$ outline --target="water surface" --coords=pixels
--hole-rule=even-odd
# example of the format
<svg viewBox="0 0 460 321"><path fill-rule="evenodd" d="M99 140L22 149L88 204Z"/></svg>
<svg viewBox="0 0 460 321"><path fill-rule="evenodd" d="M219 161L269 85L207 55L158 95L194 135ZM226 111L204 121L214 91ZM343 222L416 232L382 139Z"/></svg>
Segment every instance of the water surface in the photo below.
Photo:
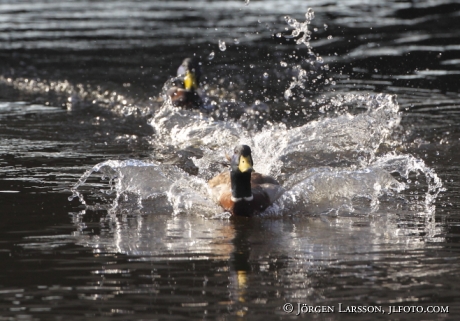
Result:
<svg viewBox="0 0 460 321"><path fill-rule="evenodd" d="M0 320L73 320L292 319L297 311L288 314L281 309L285 303L335 307L335 313L297 316L325 320L441 320L458 318L459 203L458 164L460 142L458 77L460 70L458 21L460 8L456 1L342 1L336 4L326 1L304 1L210 1L72 1L1 2L0 7L0 163L1 238L0 243ZM261 217L234 221L208 198L205 181L226 168L224 154L243 141L253 147L256 170L275 176L287 190L283 197ZM161 99L162 88L185 56L201 57L205 78L202 85L217 111L209 115L174 109ZM358 305L381 306L387 313L389 306L449 306L449 313L352 314L338 313L339 302L344 306ZM290 32L301 29L311 31L311 41L297 44Z"/></svg>

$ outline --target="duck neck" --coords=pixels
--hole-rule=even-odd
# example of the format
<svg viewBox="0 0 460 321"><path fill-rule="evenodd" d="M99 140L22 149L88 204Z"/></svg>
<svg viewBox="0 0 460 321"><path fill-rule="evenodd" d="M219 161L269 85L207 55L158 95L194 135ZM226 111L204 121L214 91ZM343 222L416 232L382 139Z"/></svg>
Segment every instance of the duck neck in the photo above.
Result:
<svg viewBox="0 0 460 321"><path fill-rule="evenodd" d="M252 200L251 181L251 172L249 171L243 173L239 171L232 170L230 173L231 178L232 200L235 202L243 200L249 201Z"/></svg>

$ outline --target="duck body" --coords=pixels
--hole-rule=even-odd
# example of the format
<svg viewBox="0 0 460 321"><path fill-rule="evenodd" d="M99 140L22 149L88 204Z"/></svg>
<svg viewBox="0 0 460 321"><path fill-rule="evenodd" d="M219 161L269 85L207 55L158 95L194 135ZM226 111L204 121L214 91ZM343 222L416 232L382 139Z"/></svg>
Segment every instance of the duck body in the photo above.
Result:
<svg viewBox="0 0 460 321"><path fill-rule="evenodd" d="M195 91L187 90L178 86L174 86L168 89L168 94L171 99L172 104L177 107L182 107L188 109L199 109L202 104L201 98L199 94Z"/></svg>
<svg viewBox="0 0 460 321"><path fill-rule="evenodd" d="M252 118L259 118L259 115L269 114L270 110L269 106L263 103L254 104L249 107L243 102L226 99L218 105L211 103L211 101L204 91L200 87L200 81L202 73L201 63L196 57L184 59L182 63L177 70L176 76L168 81L165 85L164 98L170 101L173 106L185 109L196 110L208 114L212 114L213 118L226 121L228 117L236 119L240 118L243 114L247 113ZM218 109L221 110L217 113L212 113Z"/></svg>
<svg viewBox="0 0 460 321"><path fill-rule="evenodd" d="M261 213L273 203L284 191L284 190L274 178L253 171L252 166L252 159L250 149L247 145L243 145L235 147L235 153L231 160L231 170L219 174L208 182L211 192L212 198L226 210L235 216L239 216L250 217Z"/></svg>

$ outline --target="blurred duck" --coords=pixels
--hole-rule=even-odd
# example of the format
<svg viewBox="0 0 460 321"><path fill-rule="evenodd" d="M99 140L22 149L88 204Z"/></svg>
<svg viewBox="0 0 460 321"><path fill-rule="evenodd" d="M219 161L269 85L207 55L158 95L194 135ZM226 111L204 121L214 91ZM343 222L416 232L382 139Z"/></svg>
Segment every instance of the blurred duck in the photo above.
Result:
<svg viewBox="0 0 460 321"><path fill-rule="evenodd" d="M177 77L173 81L172 87L168 89L167 93L171 100L174 106L192 109L198 109L202 107L203 103L201 96L198 92L201 73L201 68L197 59L193 58L186 58L179 67L177 71Z"/></svg>
<svg viewBox="0 0 460 321"><path fill-rule="evenodd" d="M177 76L167 83L168 88L166 92L171 101L174 106L189 109L198 109L202 112L210 114L217 119L224 120L228 118L238 119L245 113L252 119L260 119L260 116L270 114L270 107L264 103L254 104L248 107L244 102L239 101L235 102L234 96L230 97L228 92L222 89L222 92L214 93L213 96L219 96L220 101L219 105L211 103L209 97L200 89L200 80L202 72L199 60L195 58L185 58L177 71Z"/></svg>
<svg viewBox="0 0 460 321"><path fill-rule="evenodd" d="M251 217L262 212L274 202L285 191L274 178L254 172L250 146L244 145L239 145L234 149L234 153L230 160L231 169L218 175L210 180L208 183L211 193L212 198L226 210L235 216Z"/></svg>

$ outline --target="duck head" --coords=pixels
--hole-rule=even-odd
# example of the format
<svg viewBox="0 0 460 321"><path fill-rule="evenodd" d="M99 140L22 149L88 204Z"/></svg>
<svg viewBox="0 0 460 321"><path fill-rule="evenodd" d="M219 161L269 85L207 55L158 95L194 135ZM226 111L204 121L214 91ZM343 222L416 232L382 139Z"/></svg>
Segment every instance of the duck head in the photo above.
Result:
<svg viewBox="0 0 460 321"><path fill-rule="evenodd" d="M199 88L199 83L201 75L201 69L199 61L194 58L186 58L179 67L177 71L177 77L174 79L172 87L168 89L168 93L174 106L195 109L200 108L203 104L202 99L197 91Z"/></svg>
<svg viewBox="0 0 460 321"><path fill-rule="evenodd" d="M249 146L245 145L240 145L234 148L234 153L231 159L231 168L230 175L231 181L232 201L237 202L244 200L247 201L251 201L253 197L251 189L251 173L253 170L253 162L251 154L251 150Z"/></svg>
<svg viewBox="0 0 460 321"><path fill-rule="evenodd" d="M201 75L201 67L199 61L195 58L186 58L179 67L177 71L177 77L183 78L183 89L190 91L194 91L198 89Z"/></svg>

